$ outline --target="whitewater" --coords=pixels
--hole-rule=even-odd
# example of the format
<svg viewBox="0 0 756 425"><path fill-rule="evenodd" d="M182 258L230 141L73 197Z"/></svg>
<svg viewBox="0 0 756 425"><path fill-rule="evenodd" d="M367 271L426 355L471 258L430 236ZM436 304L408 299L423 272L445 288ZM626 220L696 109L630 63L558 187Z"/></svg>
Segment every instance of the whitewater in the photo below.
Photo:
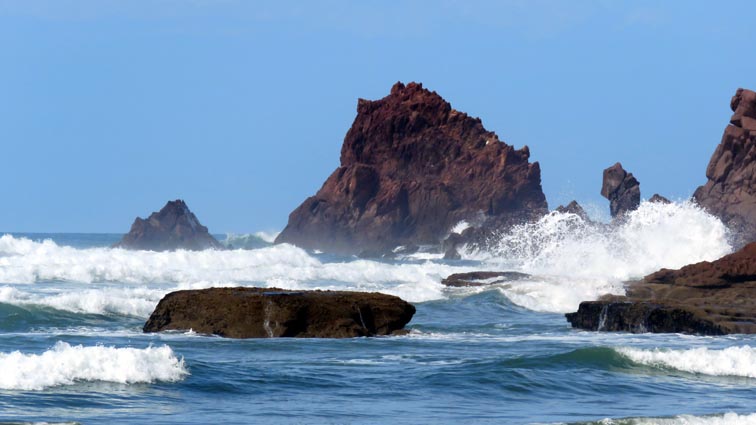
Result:
<svg viewBox="0 0 756 425"><path fill-rule="evenodd" d="M461 260L443 260L440 252L424 251L381 261L310 252L287 244L273 245L274 232L220 237L230 250L154 252L110 248L120 235L3 233L0 243L0 421L26 422L207 423L220 414L227 423L389 423L398 416L412 423L479 423L756 424L756 337L741 335L718 337L592 333L571 329L562 314L576 310L579 303L608 293L623 294L625 283L662 268L677 268L694 262L714 260L732 251L729 232L721 222L689 202L666 204L645 202L620 225L585 221L573 214L551 213L537 222L520 226L496 236L486 251L464 246ZM159 300L170 291L222 286L256 286L292 289L334 289L389 293L411 302L418 308L406 336L345 340L230 340L188 332L143 335L141 328ZM482 288L446 288L440 281L449 274L479 270L520 271L530 277Z"/></svg>

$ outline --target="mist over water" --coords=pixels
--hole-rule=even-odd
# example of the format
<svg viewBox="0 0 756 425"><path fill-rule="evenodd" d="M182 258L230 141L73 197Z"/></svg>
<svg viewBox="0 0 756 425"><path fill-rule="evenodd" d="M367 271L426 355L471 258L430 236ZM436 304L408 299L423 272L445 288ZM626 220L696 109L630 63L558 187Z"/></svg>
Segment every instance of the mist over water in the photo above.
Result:
<svg viewBox="0 0 756 425"><path fill-rule="evenodd" d="M390 422L398 413L414 423L457 423L472 420L515 423L705 424L755 423L752 401L756 393L755 338L748 336L711 337L590 333L571 329L562 314L577 309L578 302L624 291L623 283L664 267L674 268L698 261L713 260L732 251L724 224L691 203L644 204L619 224L585 222L575 215L556 213L498 236L488 251L463 250L463 261L444 261L439 253L423 252L383 261L314 253L289 245L271 245L275 234L227 235L223 241L232 250L153 252L112 249L101 235L0 235L0 405L0 420L111 422L156 421L179 423L207 423L215 413L237 423ZM390 293L414 303L418 309L407 336L348 340L231 340L185 332L143 335L141 327L158 302L167 292L217 286L256 286L295 289L339 289ZM447 288L440 283L448 274L480 270L515 270L532 276L483 288ZM72 397L100 401L71 406ZM288 408L282 410L280 395L286 394ZM30 411L29 403L48 407Z"/></svg>

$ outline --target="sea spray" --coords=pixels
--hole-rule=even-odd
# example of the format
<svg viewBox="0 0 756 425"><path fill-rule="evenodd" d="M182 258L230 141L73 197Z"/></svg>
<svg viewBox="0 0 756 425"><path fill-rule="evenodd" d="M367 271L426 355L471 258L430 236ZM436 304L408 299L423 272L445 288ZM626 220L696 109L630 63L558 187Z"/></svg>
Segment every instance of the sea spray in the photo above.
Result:
<svg viewBox="0 0 756 425"><path fill-rule="evenodd" d="M166 345L159 347L148 347L143 349L96 346L85 347L81 345L73 346L60 340L54 347L40 354L25 354L18 351L7 353L0 353L0 388L8 390L40 390L52 386L69 385L79 381L102 381L126 384L139 383L150 383L158 381L173 382L178 381L188 374L184 361L176 356L171 348Z"/></svg>

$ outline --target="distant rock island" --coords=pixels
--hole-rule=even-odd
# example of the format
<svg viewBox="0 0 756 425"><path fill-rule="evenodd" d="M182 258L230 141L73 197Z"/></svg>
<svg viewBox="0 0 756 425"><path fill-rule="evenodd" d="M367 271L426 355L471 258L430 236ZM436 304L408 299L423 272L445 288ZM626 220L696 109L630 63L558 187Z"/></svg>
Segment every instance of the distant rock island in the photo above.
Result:
<svg viewBox="0 0 756 425"><path fill-rule="evenodd" d="M601 195L610 201L610 213L612 218L620 217L629 212L635 210L639 207L641 198L640 185L637 179L632 174L627 172L618 161L612 166L604 170L602 184Z"/></svg>
<svg viewBox="0 0 756 425"><path fill-rule="evenodd" d="M273 288L257 288L240 287L177 291L167 294L159 303L143 328L144 332L156 332L170 330L192 330L199 333L235 338L303 337L316 338L342 338L387 335L402 333L404 327L414 315L415 307L395 296L377 293L341 291L296 291Z"/></svg>
<svg viewBox="0 0 756 425"><path fill-rule="evenodd" d="M479 119L453 109L442 97L417 83L395 83L387 97L374 101L359 99L356 117L342 145L340 165L328 178L317 194L307 199L290 214L288 224L277 238L275 243L291 243L304 248L344 254L388 251L397 246L440 244L461 220L497 226L517 223L539 217L549 211L542 188L539 163L529 163L529 150L527 146L517 150L499 140L496 134L485 129Z"/></svg>
<svg viewBox="0 0 756 425"><path fill-rule="evenodd" d="M756 240L756 93L750 90L738 89L730 104L733 114L720 142L711 158L706 170L707 182L695 191L694 198L699 204L718 217L738 234L738 246Z"/></svg>
<svg viewBox="0 0 756 425"><path fill-rule="evenodd" d="M207 228L201 224L197 218L189 209L183 200L170 201L158 212L154 212L146 219L137 217L132 225L130 230L114 247L137 250L167 251L181 249L190 250L225 249L209 232Z"/></svg>

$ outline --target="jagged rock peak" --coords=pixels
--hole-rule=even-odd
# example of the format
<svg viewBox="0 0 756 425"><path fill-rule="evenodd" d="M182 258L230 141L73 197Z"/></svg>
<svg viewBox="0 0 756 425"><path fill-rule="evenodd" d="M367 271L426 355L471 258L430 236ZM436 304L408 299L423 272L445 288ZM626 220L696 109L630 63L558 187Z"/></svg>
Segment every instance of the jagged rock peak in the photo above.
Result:
<svg viewBox="0 0 756 425"><path fill-rule="evenodd" d="M137 217L132 225L130 231L114 246L127 249L162 251L181 249L194 250L201 250L210 248L219 249L224 248L208 231L206 227L202 225L183 200L169 201L159 212L154 212L146 219Z"/></svg>
<svg viewBox="0 0 756 425"><path fill-rule="evenodd" d="M610 213L613 218L620 216L630 211L637 209L640 204L640 192L639 183L632 173L628 173L622 166L621 163L618 162L603 171L603 178L601 194L610 201Z"/></svg>
<svg viewBox="0 0 756 425"><path fill-rule="evenodd" d="M545 214L548 208L540 184L540 169L538 163L529 163L529 151L527 147L517 150L499 140L495 133L486 130L479 119L455 110L439 95L422 87L420 83L398 84L393 86L389 95L379 100L359 100L356 117L345 137L341 152L340 164L316 195L308 199L290 215L288 224L276 242L288 242L307 248L344 253L387 250L400 245L438 244L456 223L482 215L515 221Z"/></svg>

